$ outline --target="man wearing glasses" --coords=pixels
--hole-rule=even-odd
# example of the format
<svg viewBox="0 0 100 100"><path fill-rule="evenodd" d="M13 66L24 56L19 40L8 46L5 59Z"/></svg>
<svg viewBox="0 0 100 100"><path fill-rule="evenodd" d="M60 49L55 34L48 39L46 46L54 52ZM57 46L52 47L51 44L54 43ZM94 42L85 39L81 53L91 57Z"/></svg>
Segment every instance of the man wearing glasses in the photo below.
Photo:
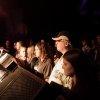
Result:
<svg viewBox="0 0 100 100"><path fill-rule="evenodd" d="M62 55L60 59L58 61L54 67L52 72L49 78L49 81L48 81L51 85L52 82L56 83L60 85L64 85L62 86L66 87L70 89L72 84L71 82L72 82L69 76L67 77L68 76L64 75L64 71L62 67L63 63L63 61L62 57L64 54L65 53L71 49L72 47L71 43L69 39L70 38L70 34L66 31L63 31L59 32L60 33L56 36L58 37L51 38L55 41L55 45L58 51L62 53Z"/></svg>

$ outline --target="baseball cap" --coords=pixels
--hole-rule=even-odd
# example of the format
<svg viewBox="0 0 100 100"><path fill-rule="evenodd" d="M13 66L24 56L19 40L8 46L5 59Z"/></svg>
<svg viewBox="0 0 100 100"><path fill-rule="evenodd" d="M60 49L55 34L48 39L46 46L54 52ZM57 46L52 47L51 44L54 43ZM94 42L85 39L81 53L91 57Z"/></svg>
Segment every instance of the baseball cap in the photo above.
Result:
<svg viewBox="0 0 100 100"><path fill-rule="evenodd" d="M59 34L55 37L51 38L56 41L59 40L67 40L68 42L69 38L69 32L67 31L63 31L59 32Z"/></svg>

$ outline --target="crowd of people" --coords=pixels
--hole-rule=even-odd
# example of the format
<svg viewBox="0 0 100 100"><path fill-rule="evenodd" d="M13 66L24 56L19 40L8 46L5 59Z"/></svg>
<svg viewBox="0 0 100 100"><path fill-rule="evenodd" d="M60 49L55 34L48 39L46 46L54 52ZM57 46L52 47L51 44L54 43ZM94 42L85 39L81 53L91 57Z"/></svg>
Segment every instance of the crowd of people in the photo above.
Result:
<svg viewBox="0 0 100 100"><path fill-rule="evenodd" d="M86 39L81 40L81 48L75 48L72 43L71 40L71 34L67 31L60 31L57 36L52 38L53 41L54 39L55 45L53 48L48 41L47 43L45 40L40 40L39 42L35 43L31 42L33 41L31 40L26 44L25 45L24 41L17 41L14 43L12 48L11 44L9 40L6 40L5 46L1 46L0 49L0 55L1 57L4 52L8 53L14 56L15 60L16 63L20 66L24 68L32 73L36 75L49 84L50 84L51 87L53 91L55 91L56 100L71 100L75 99L79 100L83 100L91 98L91 97L97 100L96 98L98 98L98 93L100 81L100 35L98 35L92 40L91 41L91 46Z"/></svg>

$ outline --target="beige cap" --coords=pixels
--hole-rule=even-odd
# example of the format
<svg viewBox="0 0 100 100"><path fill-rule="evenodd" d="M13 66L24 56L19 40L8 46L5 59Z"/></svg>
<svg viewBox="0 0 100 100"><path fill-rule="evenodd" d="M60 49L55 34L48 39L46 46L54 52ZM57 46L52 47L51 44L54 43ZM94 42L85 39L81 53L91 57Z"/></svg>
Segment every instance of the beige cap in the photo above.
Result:
<svg viewBox="0 0 100 100"><path fill-rule="evenodd" d="M60 37L51 38L56 41L57 40L67 40L68 41L69 40L67 36L58 36Z"/></svg>

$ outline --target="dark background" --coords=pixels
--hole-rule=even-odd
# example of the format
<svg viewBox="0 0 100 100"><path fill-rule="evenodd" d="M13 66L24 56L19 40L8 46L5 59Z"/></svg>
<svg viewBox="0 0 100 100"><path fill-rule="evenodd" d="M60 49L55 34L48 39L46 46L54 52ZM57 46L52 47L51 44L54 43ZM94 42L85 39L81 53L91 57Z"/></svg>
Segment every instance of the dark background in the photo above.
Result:
<svg viewBox="0 0 100 100"><path fill-rule="evenodd" d="M100 24L100 3L97 1L99 0L0 0L0 39L1 41L5 41L5 39L9 39L13 40L31 38L35 41L39 39L44 38L48 39L57 34L57 32L64 30L66 30L70 31L73 36L77 37L83 35L81 36L85 36L91 38L93 37L100 32L99 27L98 27Z"/></svg>

